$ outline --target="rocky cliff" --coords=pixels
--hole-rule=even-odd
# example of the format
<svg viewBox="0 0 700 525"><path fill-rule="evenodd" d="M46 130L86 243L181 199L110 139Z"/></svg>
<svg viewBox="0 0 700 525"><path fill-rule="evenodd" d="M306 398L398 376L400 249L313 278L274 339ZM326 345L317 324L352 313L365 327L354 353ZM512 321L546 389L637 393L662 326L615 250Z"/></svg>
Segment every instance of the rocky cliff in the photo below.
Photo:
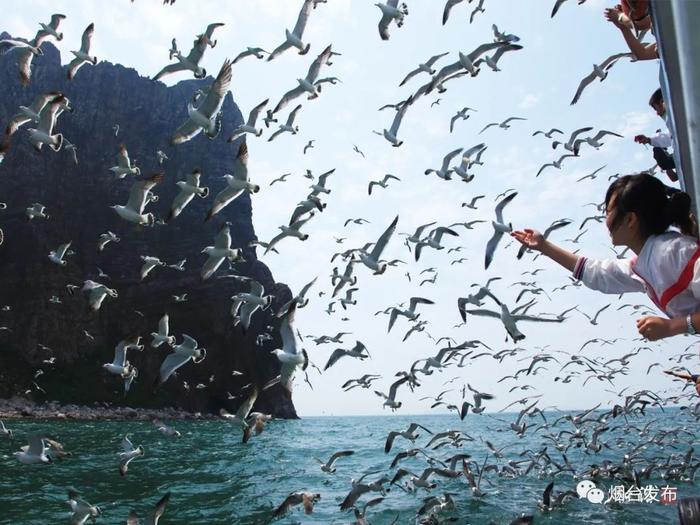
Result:
<svg viewBox="0 0 700 525"><path fill-rule="evenodd" d="M231 94L224 100L222 133L213 141L201 134L183 145L169 146L169 137L186 117L186 103L197 89L211 83L212 79L186 80L171 87L140 76L135 70L106 62L84 66L70 83L55 46L43 44L44 56L35 57L31 83L25 88L20 85L14 52L0 58L0 124L3 128L21 105L29 106L40 92L61 91L71 100L75 112L62 114L55 129L77 147L78 166L68 150L35 152L27 139L27 125L15 134L5 160L0 166L0 202L8 203L0 218L5 240L0 247L0 307L0 378L0 398L24 392L36 401L51 400L67 403L105 402L141 407L176 407L192 411L213 412L222 407L234 410L240 401L228 399L249 382L261 384L277 374L279 366L270 350L280 347L279 322L272 312L291 297L288 286L276 283L267 267L257 260L255 250L247 247L254 238L251 199L244 193L208 223L202 222L215 194L225 185L219 177L231 171L238 145L225 142L234 127L243 121ZM144 175L163 169L166 178L153 191L160 198L147 209L164 219L178 190L176 183L198 166L202 171L201 184L211 189L207 199L195 198L171 224L143 228L123 220L108 206L126 203L134 177L118 180L108 171L122 142ZM242 248L245 262L235 264L233 272L257 279L275 298L271 309L255 313L249 332L233 326L230 314L231 296L249 285L221 276L231 272L226 261L212 279L202 282L199 274L206 257L200 251L211 244L223 221L230 221L233 247ZM187 364L161 388L153 388L160 364L169 350L150 348L150 336L164 311L169 314L171 331L181 342L183 333L194 337L207 351L207 357L201 364ZM145 351L130 353L129 359L140 372L126 398L120 378L103 371L101 365L112 360L116 343L132 334L144 335ZM90 311L85 293L67 294L66 284L80 285L88 278L118 290L118 299L106 299L100 311ZM278 386L260 395L255 408L282 417L297 417L291 401L286 399ZM187 258L184 272L161 266L140 281L141 255L155 256L170 264ZM64 268L49 261L48 252L71 240L73 252ZM25 208L36 202L43 204L50 219L26 220ZM97 238L110 230L122 239L97 252ZM272 339L257 346L256 337L272 324ZM159 167L156 151L160 149L170 158ZM185 302L174 302L173 295L188 294ZM232 369L242 371L244 376L232 376ZM119 124L118 136L112 128ZM61 304L49 300L57 296ZM100 270L110 277L99 277Z"/></svg>

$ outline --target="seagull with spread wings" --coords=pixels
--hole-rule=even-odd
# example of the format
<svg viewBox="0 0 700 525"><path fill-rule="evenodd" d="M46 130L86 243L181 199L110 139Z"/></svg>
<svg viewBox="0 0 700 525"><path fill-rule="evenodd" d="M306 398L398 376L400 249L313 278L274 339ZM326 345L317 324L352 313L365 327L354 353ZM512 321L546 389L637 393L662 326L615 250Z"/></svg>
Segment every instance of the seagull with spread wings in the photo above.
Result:
<svg viewBox="0 0 700 525"><path fill-rule="evenodd" d="M518 193L517 192L513 192L502 199L497 205L495 209L496 221L492 221L492 225L494 229L494 233L488 242L486 247L485 262L485 268L487 270L493 259L497 246L501 239L504 233L508 233L512 231L512 223L505 224L503 217L503 210L507 204L513 200Z"/></svg>
<svg viewBox="0 0 700 525"><path fill-rule="evenodd" d="M77 51L70 51L76 57L69 63L67 75L68 80L72 80L74 77L77 71L83 64L88 63L95 65L97 62L97 57L90 55L90 50L91 42L94 31L94 23L91 23L85 30L82 36L80 49Z"/></svg>
<svg viewBox="0 0 700 525"><path fill-rule="evenodd" d="M203 281L211 277L223 262L227 258L231 263L240 260L240 249L231 248L231 237L229 223L225 223L215 237L215 245L206 247L201 251L209 257L202 268L201 277Z"/></svg>
<svg viewBox="0 0 700 525"><path fill-rule="evenodd" d="M303 35L311 9L315 0L305 0L300 11L294 28L291 32L285 28L285 41L281 44L268 56L267 61L272 60L293 47L298 49L300 55L305 55L310 50L310 44L306 44L302 41Z"/></svg>
<svg viewBox="0 0 700 525"><path fill-rule="evenodd" d="M359 256L360 260L365 266L374 271L374 275L382 274L386 271L387 265L386 261L379 260L381 256L396 228L399 216L397 215L392 222L379 238L375 244L371 252L368 252L364 249L359 251Z"/></svg>
<svg viewBox="0 0 700 525"><path fill-rule="evenodd" d="M152 190L164 177L164 173L156 173L147 178L138 180L134 182L131 188L128 201L125 205L113 205L109 207L114 209L119 216L128 221L149 226L155 225L155 216L151 213L144 213L146 205L152 201L157 200L157 197L152 194Z"/></svg>
<svg viewBox="0 0 700 525"><path fill-rule="evenodd" d="M196 167L191 174L186 175L186 180L175 183L180 189L180 191L171 204L170 212L166 220L168 224L177 217L191 201L195 195L201 198L206 198L209 194L209 188L200 186L201 170Z"/></svg>
<svg viewBox="0 0 700 525"><path fill-rule="evenodd" d="M601 82L606 79L609 71L616 62L623 57L627 57L634 60L634 55L628 52L614 54L607 58L600 64L594 64L592 72L582 79L570 104L573 105L577 103L584 89L589 85L597 78L599 78Z"/></svg>
<svg viewBox="0 0 700 525"><path fill-rule="evenodd" d="M228 92L232 77L231 62L227 59L223 64L216 79L208 89L204 100L198 107L194 108L194 101L190 101L187 106L188 118L175 132L170 142L175 145L189 141L201 132L204 131L208 138L213 139L217 136L221 128L222 122L221 107Z"/></svg>
<svg viewBox="0 0 700 525"><path fill-rule="evenodd" d="M153 80L159 80L167 75L182 71L192 71L196 79L201 79L206 77L206 69L199 65L208 46L214 48L217 41L212 39L213 33L215 29L226 24L223 23L212 23L207 26L205 33L197 36L189 53L185 58L177 48L176 40L172 39L172 46L170 52L170 58L176 57L178 62L167 65L153 77Z"/></svg>
<svg viewBox="0 0 700 525"><path fill-rule="evenodd" d="M288 116L287 121L279 126L278 130L273 133L268 140L269 143L282 133L287 132L296 135L299 130L299 126L294 126L294 122L297 114L303 105L299 104L292 110Z"/></svg>
<svg viewBox="0 0 700 525"><path fill-rule="evenodd" d="M331 45L328 45L317 57L312 63L308 70L306 77L296 79L299 85L291 90L285 93L273 110L273 114L278 112L293 100L301 96L305 93L308 93L308 101L318 97L321 91L321 85L316 83L322 66L327 63L331 56Z"/></svg>
<svg viewBox="0 0 700 525"><path fill-rule="evenodd" d="M406 82L419 73L424 72L430 75L436 74L434 68L433 70L433 65L441 58L450 54L447 52L432 56L432 57L424 63L420 63L417 68L409 72L405 77L400 83L399 86L403 86Z"/></svg>
<svg viewBox="0 0 700 525"><path fill-rule="evenodd" d="M265 99L265 100L253 108L250 112L247 122L235 128L231 136L229 137L228 142L233 142L237 137L246 133L252 134L258 137L262 135L263 131L262 128L255 129L255 124L259 115L264 109L270 99Z"/></svg>
<svg viewBox="0 0 700 525"><path fill-rule="evenodd" d="M233 166L233 175L227 174L222 177L226 180L227 186L215 196L214 202L205 219L205 222L209 220L216 214L244 192L253 193L257 193L260 189L259 185L251 183L248 176L248 169L247 165L248 159L248 151L247 144L242 142Z"/></svg>

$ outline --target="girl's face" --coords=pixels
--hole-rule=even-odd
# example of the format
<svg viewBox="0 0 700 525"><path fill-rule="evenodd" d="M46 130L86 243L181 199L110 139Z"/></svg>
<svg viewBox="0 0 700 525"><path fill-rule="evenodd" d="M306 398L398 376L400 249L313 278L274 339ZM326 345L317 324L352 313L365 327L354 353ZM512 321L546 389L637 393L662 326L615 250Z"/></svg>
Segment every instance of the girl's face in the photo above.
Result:
<svg viewBox="0 0 700 525"><path fill-rule="evenodd" d="M606 210L606 225L610 233L611 239L613 246L628 246L630 242L634 239L634 229L631 220L632 213L628 213L615 224L617 219L616 204L617 195L615 193L609 200Z"/></svg>

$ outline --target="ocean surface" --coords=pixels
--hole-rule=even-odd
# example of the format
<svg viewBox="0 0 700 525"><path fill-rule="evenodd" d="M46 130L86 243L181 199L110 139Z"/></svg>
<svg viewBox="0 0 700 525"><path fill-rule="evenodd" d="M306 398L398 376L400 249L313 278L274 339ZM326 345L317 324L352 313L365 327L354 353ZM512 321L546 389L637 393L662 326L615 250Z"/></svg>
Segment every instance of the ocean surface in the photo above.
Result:
<svg viewBox="0 0 700 525"><path fill-rule="evenodd" d="M395 454L412 446L424 448L432 436L422 430L414 445L398 436L389 455L383 452L389 430L403 430L413 421L435 432L458 429L475 440L424 452L440 460L458 453L470 453L472 461L503 466L509 460L528 459L519 453L527 449L538 451L545 445L551 458L562 464L562 455L544 435L556 432L552 421L565 413L547 412L549 427L535 431L541 419L529 421L529 429L521 439L509 427L518 413L468 415L463 422L456 416L315 417L299 420L270 422L264 432L242 445L240 430L225 421L174 421L169 423L183 434L180 438L162 436L149 422L5 420L15 439L0 439L0 524L39 525L70 523L70 510L65 503L67 486L75 487L86 501L99 506L103 513L96 523L123 524L133 508L142 518L166 491L173 493L160 525L354 523L353 511L339 511L339 504L351 489L351 479L376 470L367 480L377 479L383 471L392 477L397 468L388 468ZM441 518L455 517L458 524L508 524L522 513L535 515L534 523L567 524L678 524L677 504L634 502L591 503L587 498L572 498L561 507L544 513L537 505L548 482L554 480L554 493L576 489L577 480L568 472L549 477L535 470L512 479L487 471L480 487L487 494L481 498L474 497L463 475L454 479L433 476L437 488L410 493L393 484L381 503L367 510L366 518L372 525L420 523L415 514L425 497L451 492L457 509L440 513ZM646 442L634 464L638 472L648 462L663 463L670 455L683 456L696 444L697 419L685 410L647 411L646 416L608 419L608 430L597 438L608 445L595 455L573 445L565 455L579 474L607 459L619 465L628 451ZM24 444L29 433L43 433L61 442L73 455L50 465L23 465L11 454ZM271 514L290 492L302 490L321 493L321 499L308 516L299 505L279 519ZM662 468L641 480L642 486L674 487L678 497L700 496L700 489L689 481L661 479ZM120 477L118 467L121 438L129 432L134 445L143 445L146 455L133 461L125 478ZM354 455L338 459L335 474L323 474L315 457L327 460L334 451L355 450ZM404 460L398 465L420 474L427 465L425 457L418 455ZM632 483L599 478L594 480L606 494L615 484L631 488ZM481 440L489 440L496 448L507 446L496 459ZM378 492L361 496L360 503L380 496ZM561 421L556 429L574 428L566 421ZM691 454L691 465L699 461Z"/></svg>

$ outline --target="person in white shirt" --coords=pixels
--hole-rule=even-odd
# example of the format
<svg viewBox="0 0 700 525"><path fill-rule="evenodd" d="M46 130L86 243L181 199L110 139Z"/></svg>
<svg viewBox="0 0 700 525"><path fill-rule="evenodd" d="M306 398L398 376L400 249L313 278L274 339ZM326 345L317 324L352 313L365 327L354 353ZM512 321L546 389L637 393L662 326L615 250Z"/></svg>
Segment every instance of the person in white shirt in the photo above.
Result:
<svg viewBox="0 0 700 525"><path fill-rule="evenodd" d="M651 137L644 135L636 135L634 139L636 143L645 144L650 144L653 149L653 155L660 169L664 170L671 180L675 182L679 180L675 171L676 167L672 152L673 140L670 131L663 132L660 129L655 136ZM659 117L663 118L667 125L667 130L671 130L667 118L668 116L660 87L652 95L649 101L649 105L653 108Z"/></svg>
<svg viewBox="0 0 700 525"><path fill-rule="evenodd" d="M644 316L636 321L636 328L641 335L651 341L686 333L695 334L700 327L700 248L697 238L697 226L690 213L690 196L680 191L669 194L661 181L647 174L625 175L612 183L606 192L606 223L613 245L627 247L636 255L629 259L596 260L576 255L546 240L540 232L532 229L517 230L510 234L527 247L541 252L569 270L588 287L609 294L628 292L645 292L667 317ZM670 226L678 226L681 231L668 230Z"/></svg>

